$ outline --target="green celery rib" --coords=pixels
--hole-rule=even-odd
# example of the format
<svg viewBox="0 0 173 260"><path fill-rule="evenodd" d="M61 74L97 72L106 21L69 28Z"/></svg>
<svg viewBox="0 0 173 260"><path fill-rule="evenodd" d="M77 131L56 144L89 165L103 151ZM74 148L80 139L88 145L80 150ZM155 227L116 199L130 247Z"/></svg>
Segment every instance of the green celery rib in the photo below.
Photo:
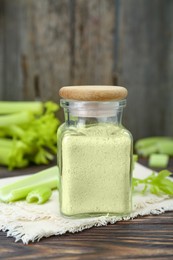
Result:
<svg viewBox="0 0 173 260"><path fill-rule="evenodd" d="M154 153L158 153L165 154L172 156L173 154L173 138L167 137L152 137L148 138L140 139L139 142L138 140L135 146L137 153L145 157L146 157Z"/></svg>
<svg viewBox="0 0 173 260"><path fill-rule="evenodd" d="M43 110L43 103L40 101L0 101L0 114L8 114L15 113L23 111L30 111L34 113L35 114L41 114Z"/></svg>
<svg viewBox="0 0 173 260"><path fill-rule="evenodd" d="M166 141L163 142L163 141L157 144L158 150L159 153L166 154L172 156L173 156L173 141L168 140Z"/></svg>
<svg viewBox="0 0 173 260"><path fill-rule="evenodd" d="M143 138L138 140L135 145L135 149L138 150L151 146L152 146L161 141L166 141L173 140L169 137L146 137L148 138Z"/></svg>
<svg viewBox="0 0 173 260"><path fill-rule="evenodd" d="M0 164L6 166L10 165L9 164L10 157L11 153L11 148L7 146L8 147L3 146L0 146Z"/></svg>
<svg viewBox="0 0 173 260"><path fill-rule="evenodd" d="M6 136L17 137L22 138L25 134L25 132L20 126L16 125L10 125L8 126L0 128L6 133Z"/></svg>
<svg viewBox="0 0 173 260"><path fill-rule="evenodd" d="M28 165L28 161L25 157L26 151L27 151L27 147L23 142L19 140L15 140L4 138L0 138L0 165L4 165L9 167L9 169L12 169L14 166L19 168L24 167Z"/></svg>
<svg viewBox="0 0 173 260"><path fill-rule="evenodd" d="M38 204L42 204L49 200L49 199L51 196L52 192L50 188L46 186L41 186L37 189L35 189L28 193L27 198L26 196L26 200L28 203L32 203L36 202Z"/></svg>
<svg viewBox="0 0 173 260"><path fill-rule="evenodd" d="M55 166L39 172L23 179L7 185L1 188L0 189L0 200L4 202L11 202L26 198L29 192L40 187L41 186L45 185L51 189L55 189L55 188L59 187L59 170L57 166Z"/></svg>
<svg viewBox="0 0 173 260"><path fill-rule="evenodd" d="M6 127L11 125L15 125L29 123L31 122L33 118L33 114L29 111L23 111L23 112L11 114L9 115L1 115L0 118L0 127Z"/></svg>
<svg viewBox="0 0 173 260"><path fill-rule="evenodd" d="M158 149L156 144L152 145L147 147L141 148L137 151L139 155L146 157L153 153L156 153Z"/></svg>
<svg viewBox="0 0 173 260"><path fill-rule="evenodd" d="M13 144L13 140L6 138L0 138L0 147L3 147L12 148Z"/></svg>

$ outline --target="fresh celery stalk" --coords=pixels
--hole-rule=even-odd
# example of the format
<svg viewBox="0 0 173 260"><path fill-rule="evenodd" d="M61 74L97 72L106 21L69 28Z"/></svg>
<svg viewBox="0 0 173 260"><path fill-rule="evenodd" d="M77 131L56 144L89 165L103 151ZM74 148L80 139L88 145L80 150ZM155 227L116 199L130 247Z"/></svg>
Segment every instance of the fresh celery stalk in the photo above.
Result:
<svg viewBox="0 0 173 260"><path fill-rule="evenodd" d="M11 152L11 148L3 146L4 147L0 146L0 164L5 166L9 165L10 158Z"/></svg>
<svg viewBox="0 0 173 260"><path fill-rule="evenodd" d="M5 133L4 129L0 129L0 138L3 137L7 136L6 135L6 131Z"/></svg>
<svg viewBox="0 0 173 260"><path fill-rule="evenodd" d="M0 114L8 114L15 113L23 111L30 111L34 113L35 114L41 114L43 110L43 103L39 101L0 101Z"/></svg>
<svg viewBox="0 0 173 260"><path fill-rule="evenodd" d="M140 139L139 142L138 140L135 146L137 153L145 157L149 156L154 153L158 153L165 154L172 156L173 154L173 138L167 137L152 137L148 138Z"/></svg>
<svg viewBox="0 0 173 260"><path fill-rule="evenodd" d="M167 141L172 140L171 138L167 137L146 137L148 138L143 138L138 140L135 145L135 149L138 150L148 147L152 146L161 141Z"/></svg>
<svg viewBox="0 0 173 260"><path fill-rule="evenodd" d="M143 155L141 156L146 157L150 155L151 154L156 153L158 149L156 144L152 145L147 147L141 148L137 151L139 155Z"/></svg>
<svg viewBox="0 0 173 260"><path fill-rule="evenodd" d="M169 156L165 154L152 154L151 156L150 154L149 161L149 166L151 167L162 168L166 168L168 164L169 158Z"/></svg>
<svg viewBox="0 0 173 260"><path fill-rule="evenodd" d="M57 152L57 139L56 134L60 121L56 118L55 113L58 110L59 106L53 102L49 101L44 103L42 102L0 102L0 139L6 139L3 145L3 140L0 140L0 148L6 147L10 148L6 152L5 149L1 149L0 160L0 165L8 166L10 170L14 168L24 167L30 163L30 162L38 164L48 164L54 157ZM11 148L11 152L9 151Z"/></svg>
<svg viewBox="0 0 173 260"><path fill-rule="evenodd" d="M26 200L28 203L32 203L36 202L38 204L42 204L49 200L50 196L51 196L52 192L50 188L46 186L42 186L37 189L33 190L27 194Z"/></svg>
<svg viewBox="0 0 173 260"><path fill-rule="evenodd" d="M12 125L16 125L29 123L31 122L33 118L33 114L29 111L23 111L23 112L11 114L9 115L1 115L0 118L0 127L6 127Z"/></svg>
<svg viewBox="0 0 173 260"><path fill-rule="evenodd" d="M12 169L14 165L19 168L22 168L28 165L29 161L25 158L25 154L27 153L28 148L23 142L19 140L15 140L4 138L0 138L0 164L9 167L9 169Z"/></svg>
<svg viewBox="0 0 173 260"><path fill-rule="evenodd" d="M25 135L25 132L20 126L16 125L8 125L10 126L2 127L2 129L6 134L6 136L21 138Z"/></svg>
<svg viewBox="0 0 173 260"><path fill-rule="evenodd" d="M16 201L21 199L25 199L29 192L40 187L41 186L45 185L51 189L56 189L59 185L59 171L57 166L55 166L39 172L23 179L7 185L1 188L0 189L0 200L4 202L11 202Z"/></svg>
<svg viewBox="0 0 173 260"><path fill-rule="evenodd" d="M0 138L0 147L3 147L12 148L13 142L13 140L6 138Z"/></svg>
<svg viewBox="0 0 173 260"><path fill-rule="evenodd" d="M169 141L171 140L167 141L158 142L157 145L159 153L166 154L172 156L173 156L173 141Z"/></svg>

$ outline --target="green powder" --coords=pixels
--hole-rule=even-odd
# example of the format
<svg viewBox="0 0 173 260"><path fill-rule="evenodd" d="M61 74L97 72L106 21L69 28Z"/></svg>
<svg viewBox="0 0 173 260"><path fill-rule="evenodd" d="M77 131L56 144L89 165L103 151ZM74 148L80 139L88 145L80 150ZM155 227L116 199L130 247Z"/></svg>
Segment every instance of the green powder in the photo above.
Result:
<svg viewBox="0 0 173 260"><path fill-rule="evenodd" d="M131 176L130 172L131 158L131 139L128 131L118 126L105 124L106 125L97 125L84 128L79 128L74 132L65 133L62 142L62 165L61 188L61 210L64 215L71 216L79 215L116 214L125 214L131 211Z"/></svg>

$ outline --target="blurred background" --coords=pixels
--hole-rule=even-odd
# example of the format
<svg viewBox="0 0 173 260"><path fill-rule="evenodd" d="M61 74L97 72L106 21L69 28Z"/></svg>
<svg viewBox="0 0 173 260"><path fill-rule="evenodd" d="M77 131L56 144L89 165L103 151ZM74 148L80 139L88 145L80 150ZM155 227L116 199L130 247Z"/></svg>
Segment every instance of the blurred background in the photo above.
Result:
<svg viewBox="0 0 173 260"><path fill-rule="evenodd" d="M0 0L0 100L50 100L59 102L58 90L62 86L80 84L105 84L125 86L129 90L128 103L124 115L124 125L133 133L134 139L155 135L172 135L173 131L173 0L69 0ZM58 115L63 121L63 111L61 110Z"/></svg>

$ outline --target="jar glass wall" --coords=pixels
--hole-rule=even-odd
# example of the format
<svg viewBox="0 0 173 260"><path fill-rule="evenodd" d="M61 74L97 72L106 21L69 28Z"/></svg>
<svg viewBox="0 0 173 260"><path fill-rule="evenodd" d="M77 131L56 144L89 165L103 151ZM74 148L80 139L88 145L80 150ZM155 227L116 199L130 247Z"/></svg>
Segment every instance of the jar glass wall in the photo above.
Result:
<svg viewBox="0 0 173 260"><path fill-rule="evenodd" d="M65 117L65 123L58 129L58 161L60 172L60 209L62 214L69 217L83 217L105 215L128 215L131 211L131 195L132 147L132 137L129 131L122 126L121 122L123 109L126 104L126 100L112 101L78 101L61 99L61 105L64 109Z"/></svg>

